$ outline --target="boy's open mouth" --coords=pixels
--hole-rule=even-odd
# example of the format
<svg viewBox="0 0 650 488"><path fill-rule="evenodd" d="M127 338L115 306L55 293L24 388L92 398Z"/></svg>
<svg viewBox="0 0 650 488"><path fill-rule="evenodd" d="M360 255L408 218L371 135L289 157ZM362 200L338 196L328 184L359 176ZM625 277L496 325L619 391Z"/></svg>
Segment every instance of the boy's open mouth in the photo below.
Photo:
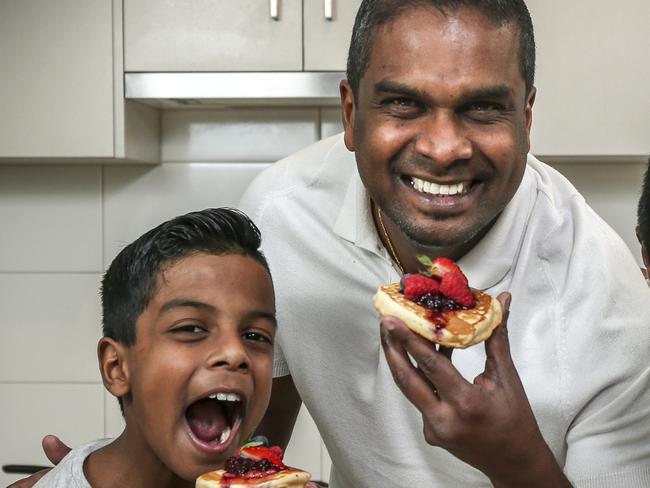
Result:
<svg viewBox="0 0 650 488"><path fill-rule="evenodd" d="M230 392L215 392L191 404L185 411L185 416L192 435L199 443L209 447L216 447L227 444L232 436L237 432L243 418L244 404L239 394Z"/></svg>

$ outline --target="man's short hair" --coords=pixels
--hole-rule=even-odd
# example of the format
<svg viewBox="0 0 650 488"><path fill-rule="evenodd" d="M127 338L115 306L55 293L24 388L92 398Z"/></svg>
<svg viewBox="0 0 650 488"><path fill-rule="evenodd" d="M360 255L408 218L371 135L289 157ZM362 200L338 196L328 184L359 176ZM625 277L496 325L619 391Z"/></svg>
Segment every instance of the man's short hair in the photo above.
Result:
<svg viewBox="0 0 650 488"><path fill-rule="evenodd" d="M637 223L639 227L639 232L642 242L645 244L646 248L650 248L650 158L646 169L643 181L641 195L638 203L637 216Z"/></svg>
<svg viewBox="0 0 650 488"><path fill-rule="evenodd" d="M356 99L360 81L368 67L374 34L379 26L390 22L409 9L420 7L433 7L446 14L450 11L455 11L462 7L472 8L479 11L498 26L513 22L519 29L519 52L520 70L526 86L526 93L529 93L534 83L535 61L535 46L533 26L530 14L523 0L363 0L358 11L354 24L347 62L347 78Z"/></svg>
<svg viewBox="0 0 650 488"><path fill-rule="evenodd" d="M261 238L258 228L242 211L228 208L213 208L178 216L155 227L124 248L113 261L103 277L101 289L103 316L103 335L129 346L134 345L136 338L136 321L148 305L158 288L161 273L179 259L197 253L220 255L238 254L253 258L269 271L267 261L260 250Z"/></svg>

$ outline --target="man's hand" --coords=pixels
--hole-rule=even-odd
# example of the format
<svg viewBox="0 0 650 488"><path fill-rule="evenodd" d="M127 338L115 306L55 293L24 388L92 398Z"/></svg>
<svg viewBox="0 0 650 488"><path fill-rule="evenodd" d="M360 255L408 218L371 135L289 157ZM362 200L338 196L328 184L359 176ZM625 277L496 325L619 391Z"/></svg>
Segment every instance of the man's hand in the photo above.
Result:
<svg viewBox="0 0 650 488"><path fill-rule="evenodd" d="M394 317L384 317L381 322L381 338L385 356L397 386L422 414L425 440L433 446L439 446L486 474L495 486L559 487L571 486L564 476L542 436L511 357L507 331L507 317L511 297L509 293L501 293L498 298L504 309L504 319L486 342L486 362L484 372L477 376L472 384L465 380L451 362L451 350L444 348L437 351L434 345L408 329L403 322ZM408 354L416 361L417 367L412 365Z"/></svg>
<svg viewBox="0 0 650 488"><path fill-rule="evenodd" d="M42 447L48 459L56 466L68 453L71 449L61 441L55 435L46 435L42 441ZM7 487L8 488L30 488L45 475L49 472L49 469L44 469L33 474L27 478L17 481Z"/></svg>

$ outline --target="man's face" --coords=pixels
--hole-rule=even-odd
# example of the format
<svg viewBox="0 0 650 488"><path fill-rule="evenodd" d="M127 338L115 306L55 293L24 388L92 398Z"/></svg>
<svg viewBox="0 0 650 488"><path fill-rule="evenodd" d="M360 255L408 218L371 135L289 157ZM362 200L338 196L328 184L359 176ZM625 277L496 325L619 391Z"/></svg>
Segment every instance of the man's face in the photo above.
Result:
<svg viewBox="0 0 650 488"><path fill-rule="evenodd" d="M418 246L462 246L478 236L492 223L514 194L522 178L528 149L534 90L527 96L518 58L518 29L512 25L496 26L474 10L462 8L445 16L433 8L416 8L408 11L376 31L367 70L361 80L356 101L345 81L342 86L346 146L355 152L360 175L372 199L403 231Z"/></svg>
<svg viewBox="0 0 650 488"><path fill-rule="evenodd" d="M273 290L269 274L256 260L246 256L197 254L178 260L160 274L157 292L137 321L136 343L126 350L130 389L125 405L129 435L139 437L144 449L148 449L173 472L188 480L192 480L202 473L221 467L226 459L254 429L262 418L270 397L274 338L276 323Z"/></svg>

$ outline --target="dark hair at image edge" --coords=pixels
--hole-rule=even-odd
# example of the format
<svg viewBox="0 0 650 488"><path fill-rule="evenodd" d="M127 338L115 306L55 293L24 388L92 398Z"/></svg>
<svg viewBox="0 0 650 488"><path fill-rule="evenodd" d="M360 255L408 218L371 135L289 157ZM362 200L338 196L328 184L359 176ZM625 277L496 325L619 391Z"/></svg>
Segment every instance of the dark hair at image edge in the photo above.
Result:
<svg viewBox="0 0 650 488"><path fill-rule="evenodd" d="M156 292L161 272L177 260L196 253L219 255L237 254L252 257L269 272L267 261L260 250L261 238L258 228L242 211L229 208L211 208L176 217L155 227L124 248L113 261L103 277L101 289L104 335L128 346L134 344L136 337L136 320L145 309Z"/></svg>
<svg viewBox="0 0 650 488"><path fill-rule="evenodd" d="M526 93L529 93L534 83L535 61L535 46L533 26L530 14L523 0L363 0L358 11L355 21L348 55L347 68L347 78L355 97L358 98L358 90L360 81L368 67L373 36L378 27L392 21L408 10L423 7L436 8L445 14L450 11L455 11L462 7L474 9L479 11L498 26L513 22L519 27L519 50L520 70L526 86Z"/></svg>
<svg viewBox="0 0 650 488"><path fill-rule="evenodd" d="M639 231L641 238L647 249L650 245L650 158L648 162L643 180L641 195L638 203L637 216L637 222L639 226Z"/></svg>

